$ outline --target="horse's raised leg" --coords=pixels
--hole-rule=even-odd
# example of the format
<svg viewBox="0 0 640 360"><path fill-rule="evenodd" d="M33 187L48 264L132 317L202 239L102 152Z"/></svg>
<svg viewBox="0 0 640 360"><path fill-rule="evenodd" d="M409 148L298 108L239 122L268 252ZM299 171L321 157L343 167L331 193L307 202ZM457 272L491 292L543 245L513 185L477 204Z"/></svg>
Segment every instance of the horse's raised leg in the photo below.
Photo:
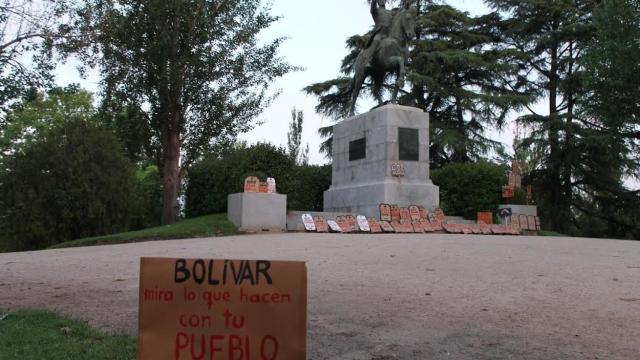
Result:
<svg viewBox="0 0 640 360"><path fill-rule="evenodd" d="M360 93L366 77L366 70L363 68L357 68L352 85L352 89L351 100L349 106L349 115L355 115L355 111L356 103Z"/></svg>
<svg viewBox="0 0 640 360"><path fill-rule="evenodd" d="M396 104L398 95L400 89L404 87L405 83L406 70L405 63L405 59L401 57L394 57L394 61L397 67L396 72L396 81L391 101Z"/></svg>

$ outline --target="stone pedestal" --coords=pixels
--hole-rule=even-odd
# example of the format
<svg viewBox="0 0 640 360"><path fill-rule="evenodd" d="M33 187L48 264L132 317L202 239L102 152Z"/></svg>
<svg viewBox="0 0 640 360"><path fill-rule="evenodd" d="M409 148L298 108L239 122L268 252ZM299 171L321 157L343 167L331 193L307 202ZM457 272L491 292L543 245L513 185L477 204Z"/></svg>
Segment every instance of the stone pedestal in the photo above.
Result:
<svg viewBox="0 0 640 360"><path fill-rule="evenodd" d="M324 211L329 212L343 212L374 217L379 217L379 205L383 203L402 206L421 205L432 211L439 206L439 188L431 182L429 166L429 119L428 114L416 108L394 105L387 105L336 124L333 137L333 161L332 186L324 195Z"/></svg>
<svg viewBox="0 0 640 360"><path fill-rule="evenodd" d="M237 193L228 196L228 210L227 215L229 220L242 232L286 232L286 220L287 196L279 194L255 193Z"/></svg>

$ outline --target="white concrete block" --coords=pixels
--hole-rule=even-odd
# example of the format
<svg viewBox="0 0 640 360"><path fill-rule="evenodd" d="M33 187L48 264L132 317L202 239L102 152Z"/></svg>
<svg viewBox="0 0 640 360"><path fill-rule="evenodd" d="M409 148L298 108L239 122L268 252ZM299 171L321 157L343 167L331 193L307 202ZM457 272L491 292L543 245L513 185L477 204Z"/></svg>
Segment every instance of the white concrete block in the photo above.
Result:
<svg viewBox="0 0 640 360"><path fill-rule="evenodd" d="M286 222L287 196L279 194L253 193L239 193L228 195L228 219L242 232L263 232L267 231L274 232L282 232L286 231Z"/></svg>

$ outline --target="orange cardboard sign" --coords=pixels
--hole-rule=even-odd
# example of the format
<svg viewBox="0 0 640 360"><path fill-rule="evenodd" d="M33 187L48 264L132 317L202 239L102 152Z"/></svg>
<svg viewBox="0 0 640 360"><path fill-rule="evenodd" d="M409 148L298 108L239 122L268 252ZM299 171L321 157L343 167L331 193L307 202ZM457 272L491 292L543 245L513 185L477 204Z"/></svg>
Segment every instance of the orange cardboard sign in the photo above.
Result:
<svg viewBox="0 0 640 360"><path fill-rule="evenodd" d="M502 197L505 199L509 199L514 197L514 187L512 186L504 186L502 189Z"/></svg>
<svg viewBox="0 0 640 360"><path fill-rule="evenodd" d="M247 193L256 193L260 191L260 180L256 177L248 177L245 179L244 186L244 192Z"/></svg>
<svg viewBox="0 0 640 360"><path fill-rule="evenodd" d="M307 275L305 262L252 261L154 258L142 258L140 279L138 360L215 359L289 359L302 360L306 358L307 288Z"/></svg>
<svg viewBox="0 0 640 360"><path fill-rule="evenodd" d="M478 224L479 223L489 224L493 224L493 213L491 212L478 212L477 217Z"/></svg>

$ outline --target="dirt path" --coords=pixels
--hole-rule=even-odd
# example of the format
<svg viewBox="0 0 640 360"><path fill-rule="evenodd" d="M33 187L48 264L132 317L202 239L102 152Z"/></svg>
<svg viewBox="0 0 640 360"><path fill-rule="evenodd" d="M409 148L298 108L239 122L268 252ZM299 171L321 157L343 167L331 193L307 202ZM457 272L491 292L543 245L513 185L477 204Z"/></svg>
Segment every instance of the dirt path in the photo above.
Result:
<svg viewBox="0 0 640 360"><path fill-rule="evenodd" d="M537 360L560 359L622 359L637 360L640 353L640 242L557 238L522 238L433 235L353 236L288 234L158 242L25 253L0 254L0 308L36 307L52 309L82 319L104 329L136 333L139 257L146 256L240 258L307 261L309 272L309 359L441 359L470 360L520 359Z"/></svg>

